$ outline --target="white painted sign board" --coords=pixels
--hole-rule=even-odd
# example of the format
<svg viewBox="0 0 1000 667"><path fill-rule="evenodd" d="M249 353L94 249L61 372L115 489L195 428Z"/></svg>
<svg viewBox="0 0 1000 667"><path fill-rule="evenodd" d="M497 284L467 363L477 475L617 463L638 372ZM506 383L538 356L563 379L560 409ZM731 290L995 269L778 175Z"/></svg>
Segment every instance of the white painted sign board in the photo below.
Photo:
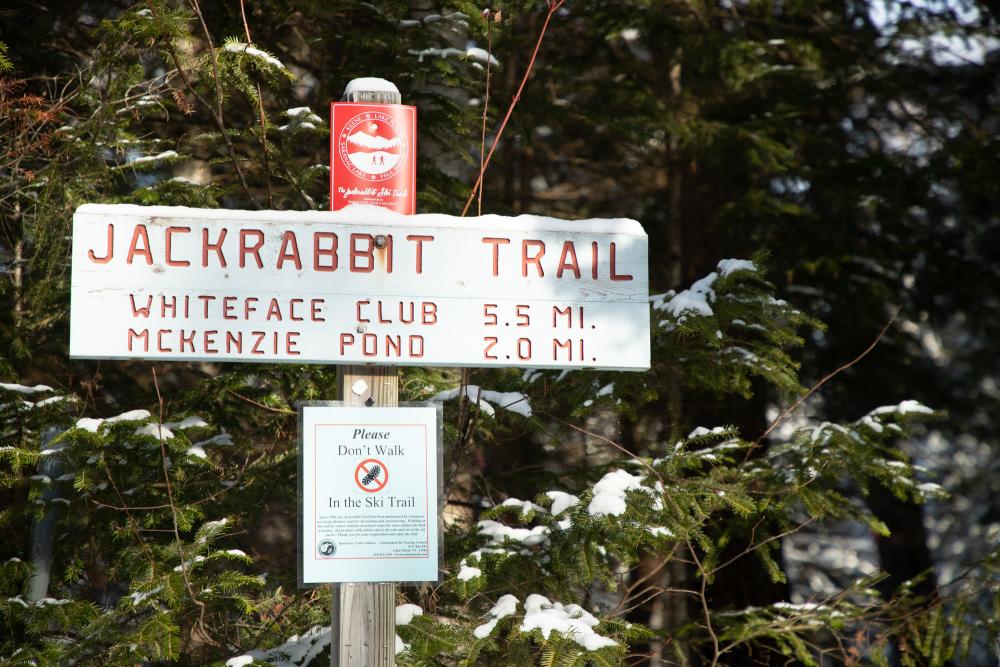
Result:
<svg viewBox="0 0 1000 667"><path fill-rule="evenodd" d="M437 581L439 567L438 484L438 408L432 407L360 408L309 404L301 406L300 461L300 581L302 585L337 582Z"/></svg>
<svg viewBox="0 0 1000 667"><path fill-rule="evenodd" d="M638 222L628 220L562 220L529 216L461 218L442 215L403 215L374 207L354 206L335 212L245 211L87 204L75 211L73 230L70 356L76 358L182 360L443 366L490 366L646 370L650 363L647 238Z"/></svg>

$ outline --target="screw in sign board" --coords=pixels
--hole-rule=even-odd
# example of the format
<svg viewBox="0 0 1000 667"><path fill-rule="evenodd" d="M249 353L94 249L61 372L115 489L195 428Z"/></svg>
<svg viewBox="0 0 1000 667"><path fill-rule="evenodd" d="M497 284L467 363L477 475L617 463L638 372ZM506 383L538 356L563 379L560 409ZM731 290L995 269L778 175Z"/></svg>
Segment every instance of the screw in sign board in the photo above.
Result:
<svg viewBox="0 0 1000 667"><path fill-rule="evenodd" d="M369 458L362 461L357 465L354 473L355 483L362 490L369 493L375 493L381 491L386 487L388 480L388 470L384 463L376 459Z"/></svg>
<svg viewBox="0 0 1000 667"><path fill-rule="evenodd" d="M413 106L394 104L368 104L343 102L331 104L331 210L338 210L350 204L375 205L408 215L415 214L416 110Z"/></svg>

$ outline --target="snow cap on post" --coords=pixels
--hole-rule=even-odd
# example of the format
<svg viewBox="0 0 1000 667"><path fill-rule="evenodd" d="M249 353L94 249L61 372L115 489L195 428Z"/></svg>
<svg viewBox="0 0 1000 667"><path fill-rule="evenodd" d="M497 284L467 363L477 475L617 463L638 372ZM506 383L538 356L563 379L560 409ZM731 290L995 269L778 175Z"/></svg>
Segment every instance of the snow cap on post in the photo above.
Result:
<svg viewBox="0 0 1000 667"><path fill-rule="evenodd" d="M385 104L401 104L401 96L397 87L391 82L381 78L371 77L355 78L347 84L342 97L342 101L356 103Z"/></svg>

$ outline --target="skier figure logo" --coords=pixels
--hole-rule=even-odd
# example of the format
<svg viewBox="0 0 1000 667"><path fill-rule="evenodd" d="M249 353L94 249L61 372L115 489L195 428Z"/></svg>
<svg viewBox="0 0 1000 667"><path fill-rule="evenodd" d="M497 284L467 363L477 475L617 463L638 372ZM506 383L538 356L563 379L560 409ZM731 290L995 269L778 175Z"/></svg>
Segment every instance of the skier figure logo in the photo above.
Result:
<svg viewBox="0 0 1000 667"><path fill-rule="evenodd" d="M405 162L407 144L403 130L392 115L378 112L363 112L354 117L345 124L338 138L338 152L343 163L354 175L369 181L379 181L389 179L397 174Z"/></svg>

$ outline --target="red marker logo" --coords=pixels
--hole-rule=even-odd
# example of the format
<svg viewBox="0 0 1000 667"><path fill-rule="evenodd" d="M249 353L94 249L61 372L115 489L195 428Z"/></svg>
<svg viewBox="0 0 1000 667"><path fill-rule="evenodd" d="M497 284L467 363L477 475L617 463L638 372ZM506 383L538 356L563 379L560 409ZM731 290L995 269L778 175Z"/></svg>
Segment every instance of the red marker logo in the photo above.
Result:
<svg viewBox="0 0 1000 667"><path fill-rule="evenodd" d="M416 137L415 108L411 106L346 103L333 103L331 114L331 210L338 210L350 204L364 204L380 206L405 214L413 214L415 210L415 143Z"/></svg>

